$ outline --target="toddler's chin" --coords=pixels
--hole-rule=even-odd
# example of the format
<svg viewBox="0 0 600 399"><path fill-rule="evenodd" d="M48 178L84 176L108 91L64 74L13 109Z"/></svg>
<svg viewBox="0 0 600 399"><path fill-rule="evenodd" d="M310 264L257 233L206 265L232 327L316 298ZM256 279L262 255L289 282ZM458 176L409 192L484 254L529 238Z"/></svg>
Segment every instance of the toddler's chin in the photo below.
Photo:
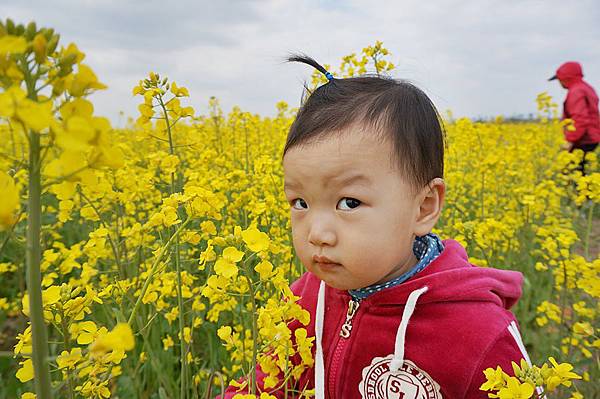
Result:
<svg viewBox="0 0 600 399"><path fill-rule="evenodd" d="M335 279L328 279L326 275L322 277L317 275L318 278L324 281L329 286L336 289L344 291L355 289L353 285L346 283L334 280Z"/></svg>

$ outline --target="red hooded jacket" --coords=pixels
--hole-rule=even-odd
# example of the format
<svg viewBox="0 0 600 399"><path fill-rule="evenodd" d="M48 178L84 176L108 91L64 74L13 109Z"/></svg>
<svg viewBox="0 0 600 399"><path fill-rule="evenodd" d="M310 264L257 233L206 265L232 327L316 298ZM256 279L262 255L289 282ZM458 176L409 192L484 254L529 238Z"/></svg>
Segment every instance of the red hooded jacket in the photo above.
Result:
<svg viewBox="0 0 600 399"><path fill-rule="evenodd" d="M555 77L560 80L564 87L568 89L568 93L563 105L563 119L568 118L573 119L575 126L575 130L571 131L566 128L564 130L565 139L576 145L600 143L600 117L598 105L599 101L598 97L595 91L588 83L583 80L583 75L581 65L576 62L566 62L557 69Z"/></svg>
<svg viewBox="0 0 600 399"><path fill-rule="evenodd" d="M347 292L328 287L324 289L322 344L324 372L324 398L346 399L363 398L375 399L488 398L487 393L478 389L486 379L483 372L486 368L499 366L512 375L511 360L519 363L522 358L529 360L517 328L515 317L508 309L516 303L521 294L522 275L518 272L479 267L470 264L465 250L456 240L443 240L445 250L422 271L404 283L378 292L362 300L351 320L351 328L347 339L339 335L347 326L350 297ZM318 296L321 283L313 274L308 272L292 285L292 291L301 297L299 303L311 313L311 322L307 328L309 335L314 335ZM315 372L312 368L299 379L298 387L315 387ZM390 373L391 361L399 352L401 359L397 373ZM232 398L237 392L235 387L229 387L223 398ZM257 377L260 388L265 374L258 370ZM283 393L266 391L282 399Z"/></svg>

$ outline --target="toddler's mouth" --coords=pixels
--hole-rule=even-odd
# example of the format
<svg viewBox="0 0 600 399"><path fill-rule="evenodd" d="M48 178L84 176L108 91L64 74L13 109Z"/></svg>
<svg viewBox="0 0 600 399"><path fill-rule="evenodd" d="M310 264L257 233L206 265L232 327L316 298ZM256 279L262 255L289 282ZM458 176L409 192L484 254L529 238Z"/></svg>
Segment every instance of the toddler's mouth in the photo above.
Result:
<svg viewBox="0 0 600 399"><path fill-rule="evenodd" d="M333 264L337 264L336 262L330 259L325 256L319 255L313 255L313 259L312 257L313 262L317 263L321 263L325 264L329 263Z"/></svg>
<svg viewBox="0 0 600 399"><path fill-rule="evenodd" d="M316 255L314 255L312 259L315 265L320 269L325 271L334 269L335 268L341 266L341 264L334 261L324 256Z"/></svg>
<svg viewBox="0 0 600 399"><path fill-rule="evenodd" d="M333 271L335 269L342 266L338 263L323 263L315 262L316 266L322 271L326 271L325 272L329 271Z"/></svg>

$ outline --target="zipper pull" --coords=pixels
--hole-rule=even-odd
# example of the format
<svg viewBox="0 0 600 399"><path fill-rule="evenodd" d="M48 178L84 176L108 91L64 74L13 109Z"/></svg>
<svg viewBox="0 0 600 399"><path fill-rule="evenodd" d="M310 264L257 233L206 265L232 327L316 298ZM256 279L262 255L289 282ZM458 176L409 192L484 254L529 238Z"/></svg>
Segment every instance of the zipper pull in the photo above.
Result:
<svg viewBox="0 0 600 399"><path fill-rule="evenodd" d="M341 337L346 339L350 337L351 332L352 328L352 322L353 318L357 311L360 305L360 302L351 299L348 305L348 309L345 321L341 328L340 335Z"/></svg>

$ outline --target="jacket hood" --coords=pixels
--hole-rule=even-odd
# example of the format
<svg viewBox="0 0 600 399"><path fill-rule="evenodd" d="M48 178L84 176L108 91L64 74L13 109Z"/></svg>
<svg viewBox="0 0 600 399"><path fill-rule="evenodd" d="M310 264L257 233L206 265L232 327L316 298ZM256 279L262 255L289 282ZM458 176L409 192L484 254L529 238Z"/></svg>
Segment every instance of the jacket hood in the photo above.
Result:
<svg viewBox="0 0 600 399"><path fill-rule="evenodd" d="M424 287L428 287L427 292L419 298L419 303L475 301L484 302L492 302L507 309L511 308L520 298L522 291L523 276L520 272L475 266L469 263L467 253L460 243L454 240L443 240L444 246L442 253L427 266L424 270L400 285L377 292L361 301L361 305L387 305L406 304L411 293ZM350 296L347 291L332 289L338 295Z"/></svg>
<svg viewBox="0 0 600 399"><path fill-rule="evenodd" d="M556 76L567 88L574 83L582 80L583 76L582 67L578 62L571 61L562 64L556 71Z"/></svg>

